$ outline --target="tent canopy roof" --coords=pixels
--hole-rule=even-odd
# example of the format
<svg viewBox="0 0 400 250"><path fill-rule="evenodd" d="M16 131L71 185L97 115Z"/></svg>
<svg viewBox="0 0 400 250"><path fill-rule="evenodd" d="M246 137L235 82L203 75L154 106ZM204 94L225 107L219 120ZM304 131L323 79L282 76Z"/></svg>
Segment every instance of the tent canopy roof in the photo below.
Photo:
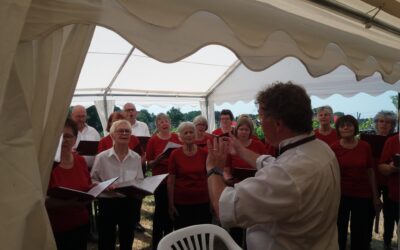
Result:
<svg viewBox="0 0 400 250"><path fill-rule="evenodd" d="M31 40L46 35L64 25L76 23L91 23L111 29L119 34L145 54L162 62L177 62L182 59L192 62L191 54L210 44L218 44L230 49L245 66L256 71L261 71L289 56L297 57L305 66L309 74L315 77L329 73L341 65L345 65L354 72L358 81L379 72L385 82L394 83L400 79L400 23L398 7L400 4L395 0L376 1L372 0L356 1L335 0L321 1L305 1L292 0L284 1L256 0L245 1L237 0L204 1L188 0L124 0L104 1L94 7L93 1L85 0L71 2L36 0L27 17L27 21L22 34L22 40ZM191 65L183 62L178 63L182 70L172 78L162 73L174 71L175 64L149 71L139 71L137 63L150 64L152 60L135 50L134 55L127 63L115 83L113 91L127 92L128 84L130 89L139 92L148 90L148 83L155 86L152 90L163 92L171 82L180 85L180 93L193 92L198 96L206 92L209 86L202 81L202 77L191 77L190 84L182 76ZM213 61L214 67L206 67L207 61L202 66L198 65L198 72L204 77L204 71L208 76L207 81L213 82L232 59ZM100 63L99 56L108 57L107 61L123 61L124 55L129 49L125 42L112 49L122 54L89 54L84 70L90 68L90 60ZM101 79L91 79L83 72L82 81L88 80L92 83L78 84L86 91L95 85L104 87L112 75L101 69L97 73ZM119 66L118 62L111 66L101 63L112 71ZM164 77L166 84L160 83L156 77ZM131 71L136 73L136 79L129 76ZM369 22L372 27L366 28L365 22ZM141 75L146 75L147 80L142 80ZM374 6L379 6L383 9L379 11ZM140 81L140 85L133 82Z"/></svg>
<svg viewBox="0 0 400 250"><path fill-rule="evenodd" d="M400 91L400 81L395 84L388 84L383 81L381 75L377 73L360 81L357 80L353 72L345 66L340 66L328 74L320 77L312 77L299 59L291 57L285 58L269 68L260 72L252 71L239 61L233 52L227 48L219 45L209 45L200 49L195 53L175 63L164 63L149 57L116 33L103 27L97 27L95 32L81 72L75 92L74 102L85 100L101 99L104 94L120 101L125 101L135 97L135 102L145 106L151 105L156 102L162 106L173 104L178 106L187 105L198 105L198 102L207 97L214 103L219 105L225 102L234 103L238 101L247 102L253 100L256 92L266 84L278 81L293 81L302 84L307 90L309 94L324 98L328 97L333 94L340 94L344 96L351 96L361 92L373 95L378 95L389 90Z"/></svg>

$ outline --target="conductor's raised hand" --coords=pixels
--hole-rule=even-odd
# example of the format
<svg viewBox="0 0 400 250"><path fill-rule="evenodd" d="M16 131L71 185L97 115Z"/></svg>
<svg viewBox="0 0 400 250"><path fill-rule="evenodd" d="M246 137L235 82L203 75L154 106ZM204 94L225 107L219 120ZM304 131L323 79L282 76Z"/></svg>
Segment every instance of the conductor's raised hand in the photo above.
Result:
<svg viewBox="0 0 400 250"><path fill-rule="evenodd" d="M208 155L206 163L207 169L207 171L213 168L214 167L218 167L223 168L225 165L226 160L229 149L229 141L227 140L221 140L218 138L214 138L212 141L210 140L207 141Z"/></svg>

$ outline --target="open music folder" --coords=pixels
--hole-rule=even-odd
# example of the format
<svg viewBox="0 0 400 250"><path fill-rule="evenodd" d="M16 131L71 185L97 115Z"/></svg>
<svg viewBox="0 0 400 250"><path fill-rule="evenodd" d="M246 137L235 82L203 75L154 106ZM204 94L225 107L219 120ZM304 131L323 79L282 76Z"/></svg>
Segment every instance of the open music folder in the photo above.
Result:
<svg viewBox="0 0 400 250"><path fill-rule="evenodd" d="M68 200L70 199L74 199L82 201L89 201L94 199L99 195L108 187L118 179L120 177L116 177L99 183L87 192L60 186L56 187L54 187L48 190L47 195L53 198Z"/></svg>
<svg viewBox="0 0 400 250"><path fill-rule="evenodd" d="M144 178L145 179L133 180L129 181L118 184L118 186L113 190L115 191L131 197L144 196L150 195L154 194L154 193L158 187L162 182L168 175L169 174L160 174L162 175L157 175Z"/></svg>

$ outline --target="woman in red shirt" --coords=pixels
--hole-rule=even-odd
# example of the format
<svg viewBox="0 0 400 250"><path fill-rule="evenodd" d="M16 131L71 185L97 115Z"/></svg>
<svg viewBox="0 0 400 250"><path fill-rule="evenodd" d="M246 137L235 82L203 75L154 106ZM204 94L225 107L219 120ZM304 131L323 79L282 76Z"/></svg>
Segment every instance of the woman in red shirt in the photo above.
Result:
<svg viewBox="0 0 400 250"><path fill-rule="evenodd" d="M318 108L317 114L317 118L319 122L319 128L315 129L314 131L316 138L317 138L323 141L329 145L330 145L334 142L339 139L337 133L335 129L331 127L331 124L333 112L331 107L329 106L323 106Z"/></svg>
<svg viewBox="0 0 400 250"><path fill-rule="evenodd" d="M242 115L238 120L235 128L234 133L236 137L241 143L245 147L254 152L260 154L267 154L267 149L265 145L259 140L253 138L254 125L251 119L247 116ZM233 154L229 154L227 158L226 165L224 169L224 173L225 179L229 180L234 177L232 174L235 168L245 168L252 169L253 167L248 164L237 155Z"/></svg>
<svg viewBox="0 0 400 250"><path fill-rule="evenodd" d="M339 163L341 175L341 198L338 216L338 237L340 250L345 250L346 246L349 217L350 219L351 243L351 249L369 249L368 230L369 232L369 221L373 214L380 210L381 202L378 195L373 168L373 159L371 149L368 143L359 140L355 137L358 133L358 122L352 115L345 115L337 120L335 126L340 139L331 145L332 150L334 151Z"/></svg>
<svg viewBox="0 0 400 250"><path fill-rule="evenodd" d="M152 169L152 176L156 175L168 173L168 160L167 155L161 153L170 141L171 142L181 144L177 134L170 132L171 127L170 118L164 112L157 115L155 120L157 129L155 134L150 138L147 144L146 156L148 167ZM172 222L169 217L168 210L168 196L166 183L164 181L157 189L154 195L155 199L155 209L153 219L153 236L152 243L153 249L157 249L158 244L162 237L171 232L173 227Z"/></svg>
<svg viewBox="0 0 400 250"><path fill-rule="evenodd" d="M195 144L200 147L207 148L206 145L207 145L207 141L213 138L214 137L210 134L206 132L208 128L208 124L207 119L203 116L199 115L194 118L193 123L195 127Z"/></svg>
<svg viewBox="0 0 400 250"><path fill-rule="evenodd" d="M243 115L238 118L234 133L239 142L248 149L260 155L267 154L267 149L265 145L259 140L253 138L254 125L251 119L247 115ZM253 169L253 167L246 162L237 155L233 154L228 154L224 171L224 177L230 185L241 180L235 177L235 169L239 168L244 169ZM239 227L229 228L229 233L238 245L243 246L245 245L244 241L244 229Z"/></svg>
<svg viewBox="0 0 400 250"><path fill-rule="evenodd" d="M87 202L81 202L74 200L62 200L46 197L46 206L56 242L58 250L83 250L87 249L87 239L89 231L89 210L86 208ZM85 192L89 190L92 184L87 165L84 158L75 153L72 153L72 148L76 141L78 130L76 123L70 119L67 119L64 126L63 133L63 138L61 148L61 161L53 168L50 179L49 189L60 186L80 190Z"/></svg>
<svg viewBox="0 0 400 250"><path fill-rule="evenodd" d="M195 144L195 127L193 123L189 122L182 122L178 128L178 133L183 146L172 152L169 161L168 172L169 170L168 182L169 214L174 223L174 228L177 229L193 225L211 223L211 216L206 174L206 164L207 152Z"/></svg>

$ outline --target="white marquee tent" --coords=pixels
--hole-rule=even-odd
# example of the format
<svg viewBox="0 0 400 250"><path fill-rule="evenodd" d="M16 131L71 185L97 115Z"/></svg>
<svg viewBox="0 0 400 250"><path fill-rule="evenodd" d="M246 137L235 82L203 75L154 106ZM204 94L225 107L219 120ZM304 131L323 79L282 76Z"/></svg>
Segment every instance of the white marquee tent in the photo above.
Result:
<svg viewBox="0 0 400 250"><path fill-rule="evenodd" d="M85 75L80 75L96 25L103 26L119 34L145 54L162 62L176 62L209 44L218 44L230 49L242 63L222 63L219 67L226 77L215 77L211 89L202 84L183 85L171 95L170 88L165 93L161 87L150 94L158 98L166 96L177 99L198 95L198 101L205 100L216 103L232 95L225 90L247 86L241 98L249 98L249 90L255 91L262 85L264 79L281 80L274 77L274 64L289 56L302 62L311 76L318 77L335 70L339 73L348 70L338 66L344 65L354 73L357 79L366 81L355 84L360 92L365 92L366 86L374 83L367 77L379 78L378 72L386 83L379 83L376 87L397 90L395 83L400 80L400 3L394 0L336 1L332 0L320 1L290 0L284 1L262 0L217 0L212 1L178 0L165 1L161 0L0 0L1 35L0 42L0 54L2 59L0 69L0 120L3 128L0 134L1 189L0 241L5 249L55 249L44 205L44 199L56 144L78 80L84 80ZM124 93L131 82L114 81L108 76L105 87L114 82L112 93ZM334 85L333 90L338 94L349 77L339 82L336 75L332 80L327 75L325 85ZM319 81L307 77L304 82L315 85L316 91L320 91ZM132 88L144 96L150 85L140 86ZM287 65L299 64L297 60L291 58L281 61ZM253 70L261 71L271 66L270 70L254 75L242 65ZM79 93L94 93L99 90L89 90L87 85ZM125 77L122 69L120 76ZM193 89L197 94L190 93Z"/></svg>

